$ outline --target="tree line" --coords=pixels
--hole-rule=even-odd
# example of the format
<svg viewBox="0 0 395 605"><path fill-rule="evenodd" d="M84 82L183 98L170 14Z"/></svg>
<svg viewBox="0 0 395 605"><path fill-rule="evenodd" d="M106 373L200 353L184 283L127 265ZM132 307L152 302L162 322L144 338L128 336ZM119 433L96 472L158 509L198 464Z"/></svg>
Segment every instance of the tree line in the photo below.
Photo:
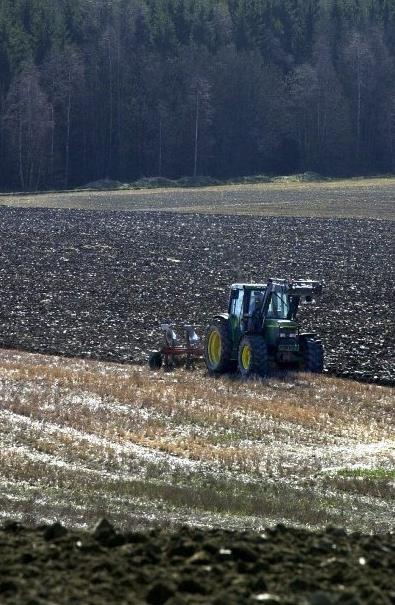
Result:
<svg viewBox="0 0 395 605"><path fill-rule="evenodd" d="M285 174L310 170L333 176L393 172L395 164L395 0L2 0L0 7L0 189L34 190L48 188L68 188L103 178L130 182L143 176L179 177L185 175L209 175L222 178L263 173Z"/></svg>

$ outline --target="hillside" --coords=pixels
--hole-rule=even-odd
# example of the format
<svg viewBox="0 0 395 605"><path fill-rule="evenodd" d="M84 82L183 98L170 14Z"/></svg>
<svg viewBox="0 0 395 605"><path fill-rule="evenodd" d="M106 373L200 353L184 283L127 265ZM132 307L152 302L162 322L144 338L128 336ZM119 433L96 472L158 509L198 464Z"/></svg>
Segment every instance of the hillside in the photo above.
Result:
<svg viewBox="0 0 395 605"><path fill-rule="evenodd" d="M312 182L297 182L290 177L273 183L267 183L236 185L223 185L194 188L158 188L134 189L128 188L116 191L92 191L54 192L46 194L0 194L0 205L22 208L41 208L107 211L111 210L140 212L145 211L259 216L276 217L343 218L395 220L395 181L394 177L369 179L355 179Z"/></svg>

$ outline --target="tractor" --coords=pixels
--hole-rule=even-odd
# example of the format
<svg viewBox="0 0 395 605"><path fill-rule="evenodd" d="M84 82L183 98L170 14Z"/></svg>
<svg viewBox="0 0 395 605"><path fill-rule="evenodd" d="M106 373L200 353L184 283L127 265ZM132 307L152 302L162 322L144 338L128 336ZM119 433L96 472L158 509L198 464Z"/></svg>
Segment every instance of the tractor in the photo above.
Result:
<svg viewBox="0 0 395 605"><path fill-rule="evenodd" d="M322 373L324 365L324 351L322 342L315 337L315 333L301 332L296 317L300 303L311 303L322 291L322 285L318 282L310 280L301 280L269 279L267 284L235 284L231 286L228 312L215 315L206 335L204 346L204 357L209 374L222 374L237 370L242 377L257 376L266 376L272 367L293 367L307 372Z"/></svg>

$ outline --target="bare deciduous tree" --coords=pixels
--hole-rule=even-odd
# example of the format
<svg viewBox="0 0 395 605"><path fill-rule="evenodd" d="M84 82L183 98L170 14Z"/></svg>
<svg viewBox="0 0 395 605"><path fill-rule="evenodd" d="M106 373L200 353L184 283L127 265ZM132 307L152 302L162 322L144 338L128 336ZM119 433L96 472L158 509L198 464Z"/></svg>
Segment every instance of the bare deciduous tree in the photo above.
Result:
<svg viewBox="0 0 395 605"><path fill-rule="evenodd" d="M192 82L191 87L191 100L193 105L194 119L194 153L193 176L196 177L198 172L200 145L201 131L210 124L211 118L210 95L210 85L208 79L201 77L195 77Z"/></svg>
<svg viewBox="0 0 395 605"><path fill-rule="evenodd" d="M4 124L9 148L9 153L14 155L18 166L19 179L22 190L37 190L43 173L44 164L49 156L52 123L52 113L50 104L40 85L39 74L37 68L29 63L13 81L6 99L5 108Z"/></svg>
<svg viewBox="0 0 395 605"><path fill-rule="evenodd" d="M355 157L358 164L361 159L362 133L364 113L367 97L369 92L372 88L372 79L374 63L370 49L362 34L358 32L354 32L348 45L345 50L345 59L349 77L353 87L353 97L355 109L354 113L355 117Z"/></svg>
<svg viewBox="0 0 395 605"><path fill-rule="evenodd" d="M73 120L73 112L76 102L76 98L81 92L83 80L83 63L78 51L71 47L66 47L61 53L53 53L48 62L44 68L43 73L50 95L50 99L57 117L54 123L53 139L53 154L54 154L56 134L60 145L63 149L63 184L66 189L69 185L71 136ZM58 124L57 133L54 130Z"/></svg>

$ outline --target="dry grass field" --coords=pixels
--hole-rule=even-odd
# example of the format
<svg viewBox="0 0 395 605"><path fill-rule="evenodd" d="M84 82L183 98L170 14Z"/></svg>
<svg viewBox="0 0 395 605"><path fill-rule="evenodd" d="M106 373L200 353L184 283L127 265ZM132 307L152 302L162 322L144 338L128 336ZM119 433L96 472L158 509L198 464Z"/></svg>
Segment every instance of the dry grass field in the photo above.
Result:
<svg viewBox="0 0 395 605"><path fill-rule="evenodd" d="M0 514L29 524L58 520L71 527L86 527L103 515L125 529L159 523L258 529L279 521L298 526L316 528L335 523L356 530L383 532L394 526L393 508L395 492L393 391L388 388L319 376L299 375L259 382L208 378L201 367L193 372L151 373L144 367L44 356L5 350L0 351Z"/></svg>
<svg viewBox="0 0 395 605"><path fill-rule="evenodd" d="M233 214L263 216L317 217L324 218L369 218L395 220L395 178L354 179L317 182L296 182L285 178L276 182L244 185L231 185L208 187L193 189L189 188L116 191L112 192L82 191L33 195L0 195L0 204L19 207L34 207L100 210L156 211L199 213Z"/></svg>

